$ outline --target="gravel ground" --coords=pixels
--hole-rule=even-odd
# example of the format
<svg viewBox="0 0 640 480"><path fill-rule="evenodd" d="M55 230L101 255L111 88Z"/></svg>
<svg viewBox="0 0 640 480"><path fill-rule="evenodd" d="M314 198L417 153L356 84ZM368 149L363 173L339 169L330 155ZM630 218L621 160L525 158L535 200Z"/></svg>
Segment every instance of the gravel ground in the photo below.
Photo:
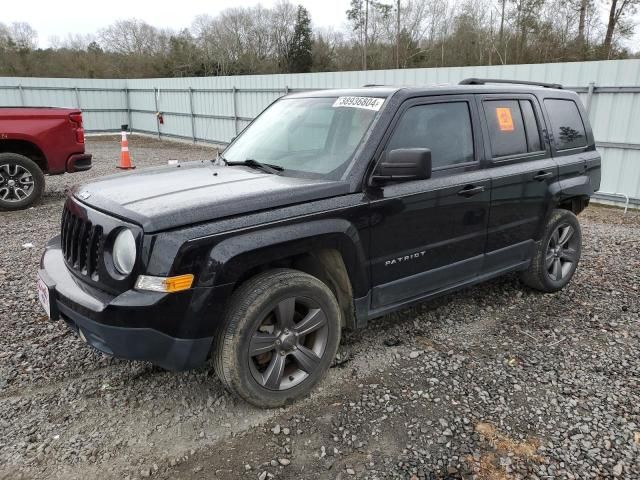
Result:
<svg viewBox="0 0 640 480"><path fill-rule="evenodd" d="M545 296L520 286L515 276L508 276L375 321L367 329L345 335L337 364L316 394L288 408L272 411L257 410L226 394L211 367L180 374L165 372L146 363L114 360L90 350L60 323L47 323L37 302L34 280L40 254L47 240L57 232L65 188L114 171L119 149L116 138L91 138L88 144L96 165L89 173L47 178L47 193L41 205L23 212L1 213L0 275L0 478L240 478L264 480L270 478L447 478L451 479L638 478L640 470L640 325L640 213L592 206L580 216L584 238L583 259L571 285L562 292ZM213 149L133 137L129 144L138 167L174 160L211 158Z"/></svg>

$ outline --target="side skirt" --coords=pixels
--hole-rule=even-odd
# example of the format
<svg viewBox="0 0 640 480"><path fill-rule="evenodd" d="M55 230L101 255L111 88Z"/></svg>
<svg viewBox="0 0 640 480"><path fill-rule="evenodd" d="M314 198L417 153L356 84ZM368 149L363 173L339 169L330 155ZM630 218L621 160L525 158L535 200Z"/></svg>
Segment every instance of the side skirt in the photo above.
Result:
<svg viewBox="0 0 640 480"><path fill-rule="evenodd" d="M371 300L371 291L364 297L354 300L355 306L356 324L356 328L363 328L367 326L368 321L411 306L417 304L445 295L464 288L472 286L503 275L516 271L524 270L529 267L531 260L527 259L503 268L479 275L470 279L424 294L392 304L377 308L367 308Z"/></svg>

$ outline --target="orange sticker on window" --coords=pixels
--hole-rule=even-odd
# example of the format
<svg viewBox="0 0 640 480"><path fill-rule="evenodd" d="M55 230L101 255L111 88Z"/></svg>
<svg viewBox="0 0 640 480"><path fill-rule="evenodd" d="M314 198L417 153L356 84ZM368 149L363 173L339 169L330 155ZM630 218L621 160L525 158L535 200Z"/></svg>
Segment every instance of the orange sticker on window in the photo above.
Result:
<svg viewBox="0 0 640 480"><path fill-rule="evenodd" d="M499 127L500 131L509 132L514 131L514 126L510 108L504 107L496 107L496 113Z"/></svg>

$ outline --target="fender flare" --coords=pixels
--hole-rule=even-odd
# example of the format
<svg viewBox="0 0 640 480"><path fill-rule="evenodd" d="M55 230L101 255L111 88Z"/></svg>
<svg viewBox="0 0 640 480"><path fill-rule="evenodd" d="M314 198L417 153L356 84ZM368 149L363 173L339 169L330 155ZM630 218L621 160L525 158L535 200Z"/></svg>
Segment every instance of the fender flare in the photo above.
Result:
<svg viewBox="0 0 640 480"><path fill-rule="evenodd" d="M576 197L590 197L595 193L591 181L591 177L587 175L583 175L557 181L549 185L549 190L553 203L556 205L566 199Z"/></svg>
<svg viewBox="0 0 640 480"><path fill-rule="evenodd" d="M548 185L548 195L550 200L544 216L540 220L539 224L536 230L535 240L540 240L543 234L547 220L555 208L564 201L571 198L588 198L592 196L594 192L590 176L586 175L582 175L560 180L559 180Z"/></svg>
<svg viewBox="0 0 640 480"><path fill-rule="evenodd" d="M247 271L266 263L283 259L320 249L330 248L338 251L342 257L352 286L354 297L365 295L369 288L366 258L359 233L355 226L345 219L324 219L257 230L232 236L222 241L211 249L207 264L215 270L214 283L218 285L236 283Z"/></svg>

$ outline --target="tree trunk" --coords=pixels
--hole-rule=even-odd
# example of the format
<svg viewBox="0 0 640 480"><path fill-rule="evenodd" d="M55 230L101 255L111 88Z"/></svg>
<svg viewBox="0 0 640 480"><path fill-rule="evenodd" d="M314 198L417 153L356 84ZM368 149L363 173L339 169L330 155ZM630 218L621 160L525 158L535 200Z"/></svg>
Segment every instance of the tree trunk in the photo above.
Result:
<svg viewBox="0 0 640 480"><path fill-rule="evenodd" d="M612 0L609 14L609 18L605 37L603 47L604 45L604 50L607 60L610 56L611 52L612 40L614 31L617 21L616 12L617 0Z"/></svg>
<svg viewBox="0 0 640 480"><path fill-rule="evenodd" d="M578 38L579 45L582 46L585 40L584 36L587 4L588 0L581 0L579 14Z"/></svg>
<svg viewBox="0 0 640 480"><path fill-rule="evenodd" d="M365 12L364 31L364 35L363 58L363 70L367 70L367 54L368 32L368 18L369 4L369 0L365 0Z"/></svg>
<svg viewBox="0 0 640 480"><path fill-rule="evenodd" d="M517 12L516 23L518 27L516 39L515 50L515 63L517 64L520 62L521 52L522 32L523 34L524 27L522 19L522 0L517 3Z"/></svg>
<svg viewBox="0 0 640 480"><path fill-rule="evenodd" d="M399 69L400 63L400 0L397 0L397 13L396 36L396 69Z"/></svg>
<svg viewBox="0 0 640 480"><path fill-rule="evenodd" d="M501 18L499 36L499 47L501 47L503 42L504 27L505 13L505 8L506 0L502 0L502 5Z"/></svg>

